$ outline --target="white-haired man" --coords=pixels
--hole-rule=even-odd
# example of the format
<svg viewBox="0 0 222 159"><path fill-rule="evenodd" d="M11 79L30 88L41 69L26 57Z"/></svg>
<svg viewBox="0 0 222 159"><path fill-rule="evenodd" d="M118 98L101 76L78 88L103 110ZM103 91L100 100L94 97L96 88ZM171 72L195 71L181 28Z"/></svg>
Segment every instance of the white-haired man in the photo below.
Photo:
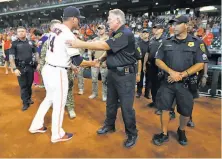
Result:
<svg viewBox="0 0 222 159"><path fill-rule="evenodd" d="M78 39L71 41L66 42L70 44L75 48L85 48L91 50L104 50L108 51L96 60L102 63L106 59L108 71L107 82L107 98L106 115L106 119L103 127L96 132L101 135L106 133L115 131L115 123L118 107L118 99L120 99L122 114L125 126L125 131L127 135L127 139L124 143L124 146L128 148L136 144L136 141L138 137L136 125L135 112L133 108L134 98L135 92L136 78L139 80L140 76L136 74L136 69L135 65L140 58L141 60L141 54L138 54L135 45L135 41L133 33L125 27L125 15L122 11L118 9L114 9L109 12L108 22L109 28L113 31L113 35L109 40L105 41L84 42Z"/></svg>

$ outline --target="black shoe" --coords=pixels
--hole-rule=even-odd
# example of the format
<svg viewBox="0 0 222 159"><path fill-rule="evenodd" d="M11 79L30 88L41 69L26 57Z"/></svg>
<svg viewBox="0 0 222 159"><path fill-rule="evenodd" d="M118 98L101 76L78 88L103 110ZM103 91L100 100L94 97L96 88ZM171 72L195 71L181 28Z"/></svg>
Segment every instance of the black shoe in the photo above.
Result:
<svg viewBox="0 0 222 159"><path fill-rule="evenodd" d="M34 103L31 98L30 100L29 98L28 103L29 104L34 104Z"/></svg>
<svg viewBox="0 0 222 159"><path fill-rule="evenodd" d="M28 106L30 105L27 104L23 105L22 111L24 111L28 109L30 107Z"/></svg>
<svg viewBox="0 0 222 159"><path fill-rule="evenodd" d="M161 115L162 114L162 110L156 110L155 113L157 115Z"/></svg>
<svg viewBox="0 0 222 159"><path fill-rule="evenodd" d="M141 94L142 93L137 93L136 96L136 98L140 98Z"/></svg>
<svg viewBox="0 0 222 159"><path fill-rule="evenodd" d="M170 111L169 116L170 114L170 120L171 120L176 118L176 115L174 111Z"/></svg>
<svg viewBox="0 0 222 159"><path fill-rule="evenodd" d="M164 133L159 133L161 134L156 134L154 135L152 140L155 145L160 146L165 142L168 142L169 140L169 135L167 134L168 135L164 135Z"/></svg>
<svg viewBox="0 0 222 159"><path fill-rule="evenodd" d="M107 134L108 132L112 133L110 132L115 132L115 127L104 126L98 130L97 133L98 134L100 135Z"/></svg>
<svg viewBox="0 0 222 159"><path fill-rule="evenodd" d="M153 102L147 105L147 106L152 108L153 107L155 106L155 103Z"/></svg>
<svg viewBox="0 0 222 159"><path fill-rule="evenodd" d="M178 140L180 144L184 146L187 145L187 139L185 134L185 130L181 130L178 128L177 132L178 136Z"/></svg>
<svg viewBox="0 0 222 159"><path fill-rule="evenodd" d="M130 148L134 146L135 145L138 138L138 135L133 135L135 136L131 135L127 135L127 139L128 140L124 141L124 145L126 148Z"/></svg>
<svg viewBox="0 0 222 159"><path fill-rule="evenodd" d="M195 126L194 122L191 120L189 120L187 124L188 127L194 128Z"/></svg>

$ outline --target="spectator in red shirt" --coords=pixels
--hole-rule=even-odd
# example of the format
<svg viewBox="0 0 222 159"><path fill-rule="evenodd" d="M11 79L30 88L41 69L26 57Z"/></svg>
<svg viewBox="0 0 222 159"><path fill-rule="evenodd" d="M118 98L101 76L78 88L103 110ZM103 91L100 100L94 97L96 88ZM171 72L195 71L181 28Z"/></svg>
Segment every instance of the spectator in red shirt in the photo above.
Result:
<svg viewBox="0 0 222 159"><path fill-rule="evenodd" d="M210 46L213 40L214 36L210 31L208 28L205 33L202 38L202 39L208 48Z"/></svg>

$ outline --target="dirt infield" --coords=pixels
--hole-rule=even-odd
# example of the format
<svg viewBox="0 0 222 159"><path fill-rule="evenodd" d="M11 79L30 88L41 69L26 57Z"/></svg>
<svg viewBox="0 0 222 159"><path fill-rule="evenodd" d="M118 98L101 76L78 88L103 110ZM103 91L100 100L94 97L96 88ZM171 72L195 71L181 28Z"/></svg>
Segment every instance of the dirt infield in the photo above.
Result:
<svg viewBox="0 0 222 159"><path fill-rule="evenodd" d="M74 95L75 99L77 119L70 120L66 111L63 124L64 131L74 133L73 139L67 142L53 144L50 142L51 130L51 116L52 108L45 117L45 124L48 128L47 132L43 134L30 134L28 131L30 124L45 94L45 90L40 88L33 87L33 99L35 103L25 112L21 112L22 104L21 106L20 91L16 77L10 73L9 75L4 75L4 69L0 67L0 77L1 81L0 88L0 97L1 101L0 108L0 158L76 158L118 158L166 158L164 157L172 158L176 157L185 158L217 158L221 157L221 106L220 99L202 97L195 102L193 117L196 125L195 129L187 128L187 135L189 142L186 147L179 145L176 139L176 131L178 127L178 116L170 123L169 128L170 141L161 147L154 146L151 141L153 134L160 132L160 117L154 114L155 110L145 105L151 101L144 98L136 99L134 105L136 112L137 125L139 132L139 138L136 146L131 149L127 149L123 147L123 142L125 138L124 127L120 111L119 109L116 125L117 132L100 137L96 133L97 129L102 125L105 117L105 104L102 100L101 95L101 83L99 83L100 92L99 97L93 100L87 99L91 92L91 80L85 80L85 90L84 95L78 96L77 82L75 81Z"/></svg>

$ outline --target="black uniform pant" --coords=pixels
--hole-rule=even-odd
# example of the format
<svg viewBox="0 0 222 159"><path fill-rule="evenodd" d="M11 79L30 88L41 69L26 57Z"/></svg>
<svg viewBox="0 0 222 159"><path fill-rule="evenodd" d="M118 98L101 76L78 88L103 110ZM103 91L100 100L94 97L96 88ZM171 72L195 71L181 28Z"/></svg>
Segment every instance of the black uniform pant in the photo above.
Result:
<svg viewBox="0 0 222 159"><path fill-rule="evenodd" d="M21 98L23 102L24 105L27 105L29 100L31 99L32 91L32 85L34 78L34 70L31 66L27 66L24 68L17 68L20 70L21 74L21 75L17 77L18 79L19 84L20 88Z"/></svg>
<svg viewBox="0 0 222 159"><path fill-rule="evenodd" d="M150 80L149 73L148 72L144 73L143 70L143 66L142 68L141 75L140 76L140 80L137 84L137 93L141 95L142 93L143 85L144 77L144 75L146 80L145 81L145 96L149 96L149 93L151 85ZM147 68L146 69L148 70L148 66L146 66Z"/></svg>
<svg viewBox="0 0 222 159"><path fill-rule="evenodd" d="M167 81L163 81L159 90L158 91L157 96L156 100L157 98L156 104L158 109L161 110L166 110L170 111L172 107L173 102L176 98L177 110L177 112L182 115L186 117L190 117L192 113L193 107L193 95L189 88L185 87L184 83L180 82L176 82L171 84L166 82Z"/></svg>
<svg viewBox="0 0 222 159"><path fill-rule="evenodd" d="M105 125L112 127L114 127L118 108L118 99L120 100L121 108L122 115L125 126L125 130L126 134L131 135L137 135L136 123L135 112L134 108L133 107L135 91L136 78L136 74L135 73L131 73L126 75L121 76L117 74L118 73L112 70L108 70L107 83L107 97L106 116Z"/></svg>

